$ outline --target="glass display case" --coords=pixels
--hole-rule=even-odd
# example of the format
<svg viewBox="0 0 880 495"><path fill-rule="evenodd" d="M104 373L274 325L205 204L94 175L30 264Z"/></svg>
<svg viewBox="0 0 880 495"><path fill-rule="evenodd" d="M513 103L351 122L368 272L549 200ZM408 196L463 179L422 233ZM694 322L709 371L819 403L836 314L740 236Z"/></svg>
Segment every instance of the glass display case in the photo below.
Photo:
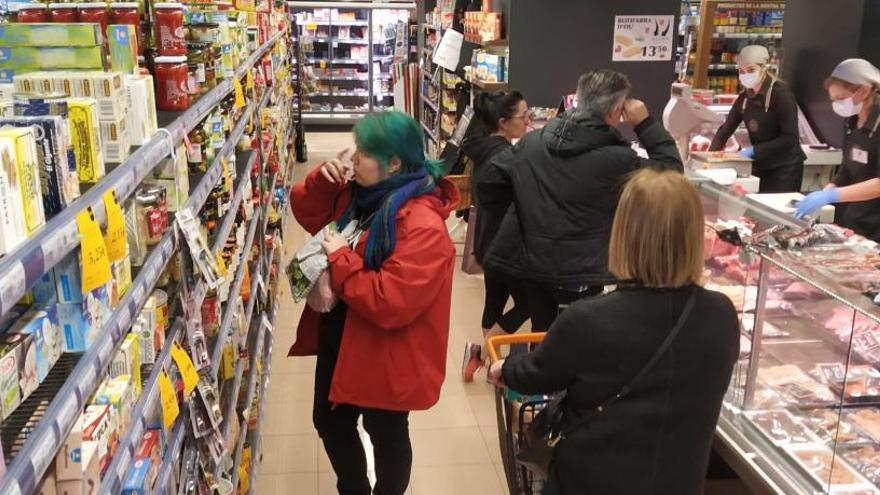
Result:
<svg viewBox="0 0 880 495"><path fill-rule="evenodd" d="M355 121L367 113L393 108L392 64L406 60L409 40L409 19L415 16L415 4L388 2L288 2L288 9L295 31L294 35L302 48L304 56L299 62L316 79L315 87L303 97L303 121L315 123L346 123Z"/></svg>
<svg viewBox="0 0 880 495"><path fill-rule="evenodd" d="M727 294L737 308L742 324L740 357L719 419L717 450L752 487L761 492L779 493L880 494L880 327L880 308L873 302L880 288L880 259L876 244L837 227L811 227L709 181L697 181L706 212L706 287Z"/></svg>

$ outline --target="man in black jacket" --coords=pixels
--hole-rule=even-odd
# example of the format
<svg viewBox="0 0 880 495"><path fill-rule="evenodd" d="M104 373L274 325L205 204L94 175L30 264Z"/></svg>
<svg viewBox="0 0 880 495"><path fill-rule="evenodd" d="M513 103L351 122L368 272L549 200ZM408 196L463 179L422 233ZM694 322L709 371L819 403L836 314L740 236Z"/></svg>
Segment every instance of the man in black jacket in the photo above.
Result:
<svg viewBox="0 0 880 495"><path fill-rule="evenodd" d="M596 70L583 75L578 82L578 108L553 120L542 130L528 134L513 148L496 157L485 172L486 178L476 187L483 206L509 209L484 261L484 266L496 268L525 281L533 331L546 331L555 319L559 306L602 291L603 285L614 282L607 269L609 236L620 192L630 174L646 166L683 171L683 166L674 140L658 121L650 117L643 102L629 98L631 87L626 75L610 70ZM630 124L651 159L641 159L615 127L622 122Z"/></svg>

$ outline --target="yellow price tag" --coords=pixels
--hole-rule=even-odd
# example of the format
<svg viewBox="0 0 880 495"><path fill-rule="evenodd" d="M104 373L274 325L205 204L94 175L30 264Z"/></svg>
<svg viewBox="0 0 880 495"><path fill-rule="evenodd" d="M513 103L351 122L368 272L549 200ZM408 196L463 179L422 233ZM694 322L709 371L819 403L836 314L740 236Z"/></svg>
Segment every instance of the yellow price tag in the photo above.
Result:
<svg viewBox="0 0 880 495"><path fill-rule="evenodd" d="M239 493L247 493L250 485L249 482L249 474L244 464L243 464L238 467Z"/></svg>
<svg viewBox="0 0 880 495"><path fill-rule="evenodd" d="M116 200L114 192L110 190L104 194L103 199L107 216L107 226L105 240L108 257L111 262L119 261L125 257L127 250L127 240L126 227L122 211Z"/></svg>
<svg viewBox="0 0 880 495"><path fill-rule="evenodd" d="M248 90L252 90L254 87L254 80L252 72L252 69L248 69L246 73L246 84L245 88Z"/></svg>
<svg viewBox="0 0 880 495"><path fill-rule="evenodd" d="M327 65L327 61L322 59L319 64L321 69L326 69Z"/></svg>
<svg viewBox="0 0 880 495"><path fill-rule="evenodd" d="M246 105L245 101L244 92L240 81L238 78L234 78L234 108L242 108Z"/></svg>
<svg viewBox="0 0 880 495"><path fill-rule="evenodd" d="M311 23L306 23L305 27L306 27L307 30L316 30L317 28L317 23L309 22Z"/></svg>
<svg viewBox="0 0 880 495"><path fill-rule="evenodd" d="M164 429L167 430L173 425L179 414L179 407L174 387L166 371L163 369L159 375L160 403Z"/></svg>
<svg viewBox="0 0 880 495"><path fill-rule="evenodd" d="M183 379L185 392L188 396L196 387L199 380L199 376L194 364L189 354L181 347L179 343L175 342L172 347L171 352L172 358L175 362Z"/></svg>
<svg viewBox="0 0 880 495"><path fill-rule="evenodd" d="M222 363L223 373L224 379L228 379L233 378L235 373L234 369L235 355L233 346L231 343L227 343L224 347L221 365Z"/></svg>
<svg viewBox="0 0 880 495"><path fill-rule="evenodd" d="M82 279L82 292L87 293L107 283L112 277L109 258L107 252L107 247L99 225L95 220L90 208L79 213L76 219L81 241Z"/></svg>
<svg viewBox="0 0 880 495"><path fill-rule="evenodd" d="M222 276L226 276L226 275L228 271L225 261L222 255L222 252L217 252L216 255L217 263L220 270L220 272Z"/></svg>
<svg viewBox="0 0 880 495"><path fill-rule="evenodd" d="M234 193L233 188L233 183L229 166L225 156L221 156L221 163L224 179L225 186L231 197Z"/></svg>

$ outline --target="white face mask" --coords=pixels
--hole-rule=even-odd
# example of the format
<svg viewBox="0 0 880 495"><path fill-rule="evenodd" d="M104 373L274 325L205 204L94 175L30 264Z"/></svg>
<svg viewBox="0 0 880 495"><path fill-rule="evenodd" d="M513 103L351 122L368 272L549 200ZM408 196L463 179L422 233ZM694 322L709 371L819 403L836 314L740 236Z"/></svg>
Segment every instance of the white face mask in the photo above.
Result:
<svg viewBox="0 0 880 495"><path fill-rule="evenodd" d="M836 100L832 102L832 108L836 114L844 118L849 118L859 114L863 107L862 103L855 104L853 97L851 97L841 100Z"/></svg>
<svg viewBox="0 0 880 495"><path fill-rule="evenodd" d="M750 89L757 89L758 85L760 84L762 79L762 75L760 71L750 73L743 73L739 75L739 79L741 83L745 88Z"/></svg>

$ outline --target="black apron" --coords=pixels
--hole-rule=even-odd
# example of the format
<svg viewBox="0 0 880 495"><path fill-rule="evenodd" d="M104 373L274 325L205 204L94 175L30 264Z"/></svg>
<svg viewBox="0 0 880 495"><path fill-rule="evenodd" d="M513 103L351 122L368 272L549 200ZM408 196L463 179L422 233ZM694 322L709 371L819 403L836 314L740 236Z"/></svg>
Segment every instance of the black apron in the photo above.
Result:
<svg viewBox="0 0 880 495"><path fill-rule="evenodd" d="M851 184L836 184L840 187L870 180L878 177L878 168L880 161L880 104L876 104L864 128L859 128L855 125L847 127L843 148L843 156L842 167L846 167L852 181ZM880 199L845 204L843 215L838 215L838 223L869 239L880 242Z"/></svg>
<svg viewBox="0 0 880 495"><path fill-rule="evenodd" d="M760 178L760 193L773 193L798 192L802 189L803 177L803 167L805 156L802 149L798 146L796 150L788 150L775 156L764 157L753 162L753 175ZM753 145L765 143L779 137L781 131L779 122L775 114L770 108L773 91L778 88L776 79L772 79L762 98L752 97L746 97L743 101L743 121L748 131L750 140Z"/></svg>

